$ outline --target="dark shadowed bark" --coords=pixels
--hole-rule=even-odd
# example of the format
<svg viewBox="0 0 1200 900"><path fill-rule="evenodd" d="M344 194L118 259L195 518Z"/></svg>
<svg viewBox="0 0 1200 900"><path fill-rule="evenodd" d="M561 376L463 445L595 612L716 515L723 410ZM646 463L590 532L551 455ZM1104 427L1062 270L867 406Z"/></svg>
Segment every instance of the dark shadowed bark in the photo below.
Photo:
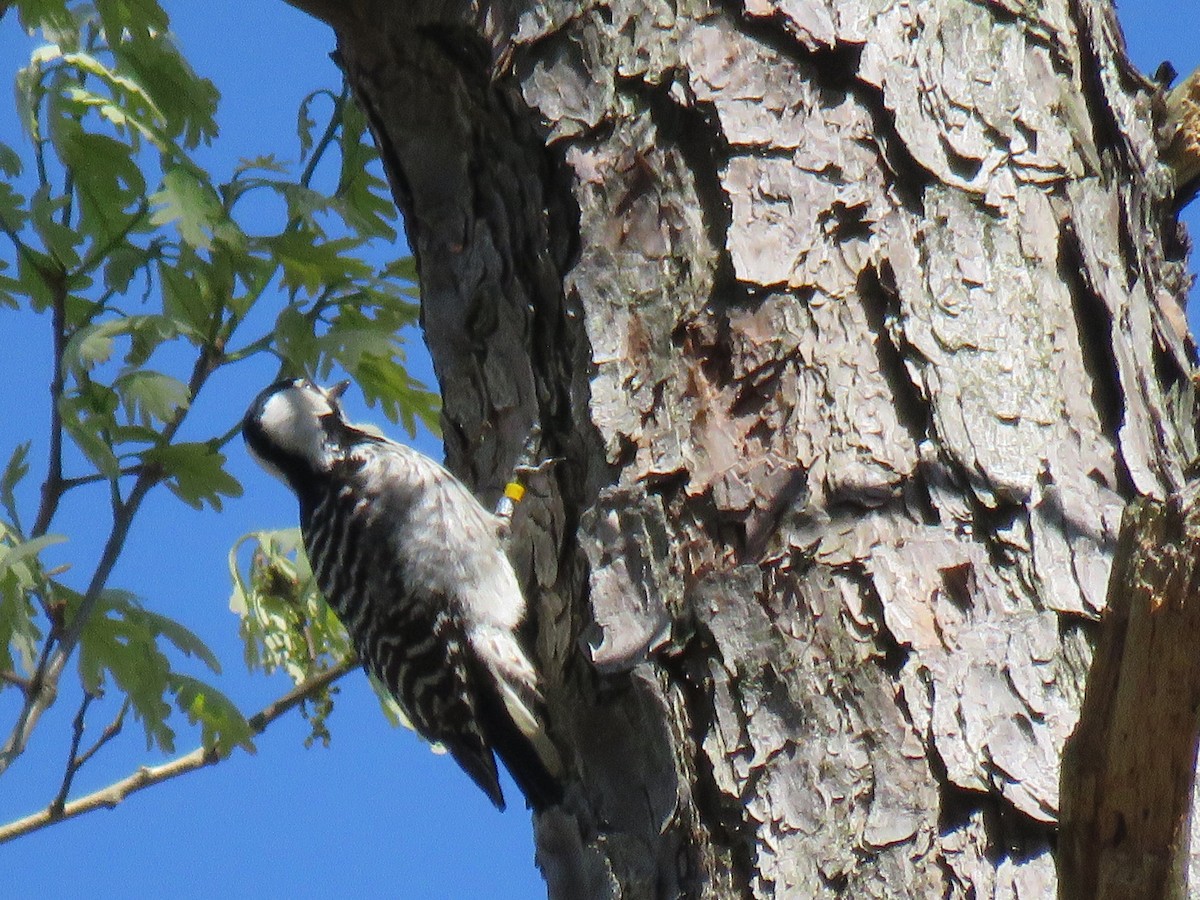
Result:
<svg viewBox="0 0 1200 900"><path fill-rule="evenodd" d="M1200 724L1200 667L1196 658L1200 639L1200 509L1195 488L1162 502L1139 497L1127 509L1110 579L1110 591L1077 728L1066 745L1062 766L1058 870L1061 900L1186 900L1190 818Z"/></svg>
<svg viewBox="0 0 1200 900"><path fill-rule="evenodd" d="M572 771L566 804L536 822L539 861L556 896L1047 897L1054 894L1060 758L1078 713L1125 502L1179 491L1195 448L1191 352L1180 308L1186 279L1168 172L1157 163L1153 88L1130 68L1107 1L726 0L722 2L298 2L335 26L343 65L371 120L420 265L424 323L444 397L448 461L490 500L500 489L530 427L540 422L548 454L565 458L519 531L556 736Z"/></svg>

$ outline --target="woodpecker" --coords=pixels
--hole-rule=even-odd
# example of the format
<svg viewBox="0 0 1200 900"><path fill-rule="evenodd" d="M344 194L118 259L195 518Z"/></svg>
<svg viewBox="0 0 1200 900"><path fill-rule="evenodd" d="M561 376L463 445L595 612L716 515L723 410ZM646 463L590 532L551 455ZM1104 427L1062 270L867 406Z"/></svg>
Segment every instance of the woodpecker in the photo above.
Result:
<svg viewBox="0 0 1200 900"><path fill-rule="evenodd" d="M505 808L494 756L499 755L535 811L558 801L560 760L545 730L544 704L536 671L516 634L527 610L520 586L499 538L500 519L483 508L467 487L433 459L385 437L374 427L347 423L339 402L349 382L325 389L303 378L276 382L258 395L245 416L242 432L250 452L265 469L288 485L298 498L303 543L320 590L346 628L365 667L391 692L421 737L442 745L499 809Z"/></svg>

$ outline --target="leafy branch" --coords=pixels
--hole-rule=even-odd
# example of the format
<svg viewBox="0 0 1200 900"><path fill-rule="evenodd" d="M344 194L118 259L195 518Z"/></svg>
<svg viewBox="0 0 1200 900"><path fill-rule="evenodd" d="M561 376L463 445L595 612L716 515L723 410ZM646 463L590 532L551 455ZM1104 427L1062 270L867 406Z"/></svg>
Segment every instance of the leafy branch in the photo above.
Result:
<svg viewBox="0 0 1200 900"><path fill-rule="evenodd" d="M194 633L110 582L146 499L161 486L190 506L220 511L224 500L242 493L222 451L238 434L237 420L220 422L198 440L180 439L189 414L217 371L263 356L284 372L327 378L337 368L358 382L367 400L412 430L418 421L437 427L437 399L406 373L401 333L417 320L411 259L376 267L363 258L370 244L395 240L395 212L363 117L346 88L316 91L302 103L297 119L300 157L293 165L268 155L242 162L223 183L198 164L192 151L215 136L216 88L193 71L172 41L167 15L155 0L130 5L116 0L17 0L22 25L46 38L16 77L18 114L32 145L30 161L0 142L0 313L47 319L52 346L46 451L35 509L24 509L19 485L30 470L30 441L18 444L0 474L0 688L21 696L0 751L0 776L23 755L45 712L58 702L76 660L82 697L74 717L61 782L46 812L0 829L11 836L123 799L129 793L224 758L294 704L308 698L312 740L328 740L329 695L312 682L317 671L345 671L349 650L343 630L316 592L295 542L271 533L257 533L247 579L231 555L235 599L250 668L285 669L299 688L249 721L215 685L178 670L177 655L193 657L217 675L220 662ZM118 739L131 714L144 728L148 745L174 754L174 711L201 730L201 748L164 766L147 768L97 794L70 800L76 774L103 747ZM83 586L69 584L71 565L43 562L43 551L67 537L75 492L106 487L111 515L103 547ZM115 689L120 709L90 748L82 746L86 717L96 711L94 698ZM249 198L265 192L284 207L271 222Z"/></svg>
<svg viewBox="0 0 1200 900"><path fill-rule="evenodd" d="M136 772L101 789L69 803L59 803L62 794L45 810L22 818L0 827L0 845L54 824L100 809L113 809L133 794L152 786L216 764L229 757L232 751L203 745L162 765L141 767ZM317 697L357 666L357 659L349 657L327 670L312 677L246 720L255 736L261 734L276 720L302 703Z"/></svg>

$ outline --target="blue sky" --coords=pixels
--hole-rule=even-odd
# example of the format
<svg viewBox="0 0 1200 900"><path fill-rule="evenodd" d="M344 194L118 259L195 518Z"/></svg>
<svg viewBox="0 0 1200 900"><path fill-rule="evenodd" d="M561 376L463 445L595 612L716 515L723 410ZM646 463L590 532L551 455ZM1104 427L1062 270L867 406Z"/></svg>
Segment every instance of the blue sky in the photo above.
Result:
<svg viewBox="0 0 1200 900"><path fill-rule="evenodd" d="M363 894L408 898L525 898L545 895L534 864L529 819L509 781L510 812L499 815L450 759L432 755L410 732L389 727L361 673L345 680L331 724L332 747L304 751L305 723L288 716L259 739L257 756L238 754L226 763L139 794L112 812L97 812L0 847L0 869L5 897L126 896L325 897ZM326 54L334 47L329 31L282 3L166 2L176 32L195 68L215 81L222 93L221 136L206 157L220 176L239 158L267 152L295 156L295 108L312 89L337 85L339 75ZM296 508L283 487L263 476L236 444L231 465L246 491L220 514L187 510L165 493L147 505L112 583L135 590L155 608L178 618L202 636L226 663L222 686L249 713L286 690L286 679L246 675L234 616L229 612L226 552L237 537L254 528L293 525ZM48 338L36 321L0 311L6 389L0 395L1 463L18 440L44 429ZM1169 58L1184 75L1200 64L1200 4L1142 0L1119 9L1135 62L1147 72ZM71 697L45 717L26 755L0 782L0 819L6 821L44 806L57 789L74 709ZM95 789L149 762L136 724L80 773L76 792ZM239 369L224 378L197 410L199 417L240 413L274 371ZM58 530L69 533L82 573L96 553L104 507L87 498L66 508ZM28 49L11 14L0 21L0 56L6 82ZM20 145L8 85L0 89L0 140ZM413 372L429 379L428 363L414 347ZM417 446L440 457L439 442L422 434ZM0 722L11 722L11 706L0 693ZM1200 227L1195 211L1188 210L1193 233ZM191 749L182 726L180 750Z"/></svg>

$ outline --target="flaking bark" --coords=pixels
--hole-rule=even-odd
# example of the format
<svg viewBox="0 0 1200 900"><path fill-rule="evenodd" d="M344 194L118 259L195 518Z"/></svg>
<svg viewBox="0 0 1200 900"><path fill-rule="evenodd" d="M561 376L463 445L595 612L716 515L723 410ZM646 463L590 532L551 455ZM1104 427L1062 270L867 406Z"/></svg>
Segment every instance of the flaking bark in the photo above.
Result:
<svg viewBox="0 0 1200 900"><path fill-rule="evenodd" d="M539 648L556 734L573 775L565 805L537 821L538 855L554 896L1047 897L1054 894L1059 757L1075 723L1125 503L1178 491L1195 449L1191 352L1181 314L1185 277L1169 172L1156 161L1153 89L1127 63L1109 4L1096 0L895 3L890 0L539 3L359 2L337 7L339 56L371 121L420 266L424 325L443 392L448 461L489 500L500 489L532 423L540 421L548 453L567 459L521 525L522 567L539 610Z"/></svg>

